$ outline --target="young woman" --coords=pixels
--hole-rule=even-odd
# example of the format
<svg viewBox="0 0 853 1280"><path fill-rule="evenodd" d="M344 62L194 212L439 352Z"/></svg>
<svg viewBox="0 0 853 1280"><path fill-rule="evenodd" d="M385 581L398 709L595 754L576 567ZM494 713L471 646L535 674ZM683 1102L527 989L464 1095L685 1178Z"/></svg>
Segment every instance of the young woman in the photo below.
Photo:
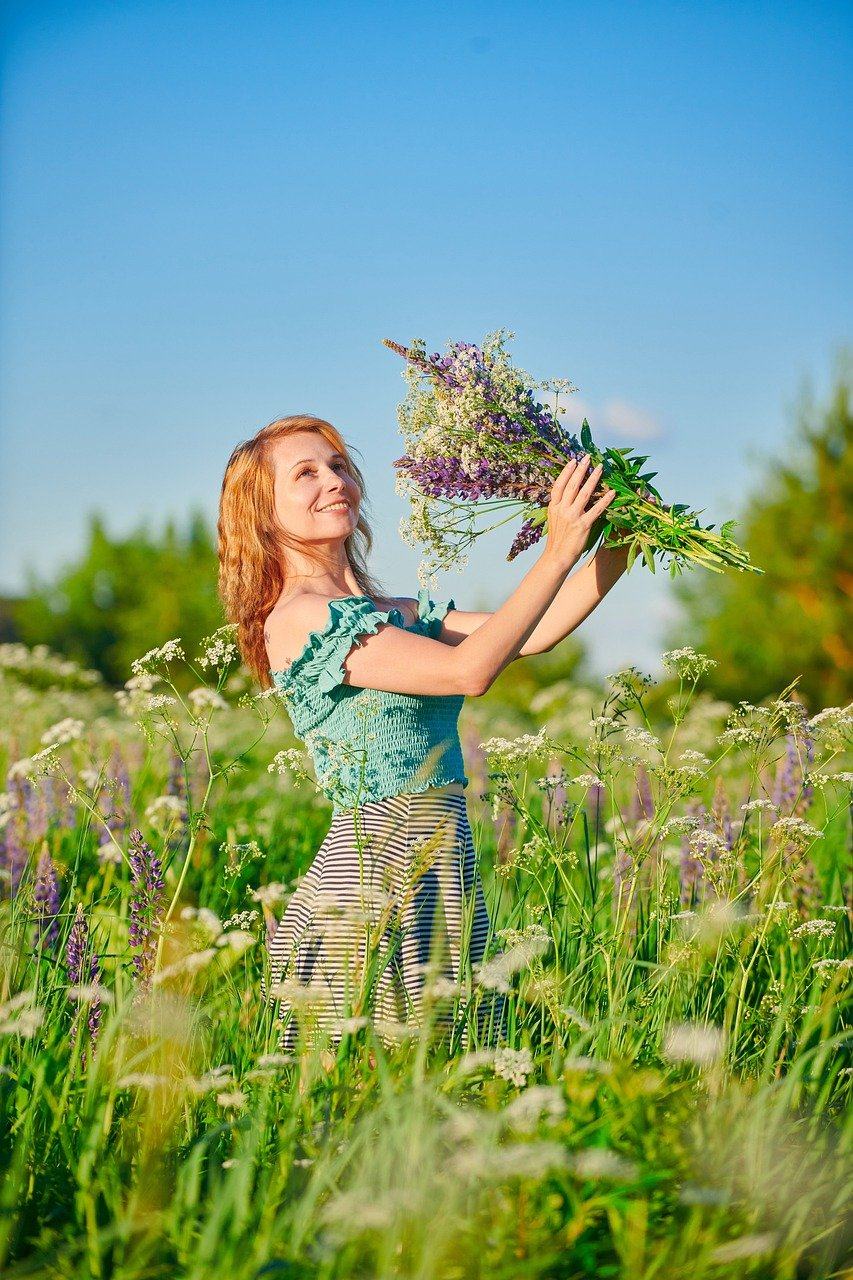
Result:
<svg viewBox="0 0 853 1280"><path fill-rule="evenodd" d="M333 803L331 826L288 905L270 945L271 997L278 1000L283 1049L294 1045L300 1017L299 993L309 989L313 1015L334 1036L367 1014L396 1022L420 1022L425 1000L447 991L483 959L490 928L466 810L466 778L456 723L464 698L482 696L509 662L552 649L590 614L625 569L626 552L604 549L570 578L593 522L615 496L611 489L594 498L602 469L571 460L552 486L545 549L503 605L493 613L458 610L453 600L383 596L366 563L373 539L364 514L365 484L341 434L326 420L300 415L278 419L233 450L223 481L219 518L220 593L246 662L264 689L275 685L314 761L318 784Z"/></svg>

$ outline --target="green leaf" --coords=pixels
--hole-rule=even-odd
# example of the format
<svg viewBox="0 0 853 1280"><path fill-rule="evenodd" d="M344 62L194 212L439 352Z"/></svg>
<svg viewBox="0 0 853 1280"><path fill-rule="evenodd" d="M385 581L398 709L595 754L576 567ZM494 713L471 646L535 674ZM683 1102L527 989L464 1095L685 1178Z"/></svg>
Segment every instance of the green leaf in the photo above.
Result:
<svg viewBox="0 0 853 1280"><path fill-rule="evenodd" d="M652 573L655 574L655 563L653 554L647 543L643 543L642 549L644 558L647 565Z"/></svg>
<svg viewBox="0 0 853 1280"><path fill-rule="evenodd" d="M581 429L580 438L583 449L588 453L594 446L590 428L587 419L584 418Z"/></svg>

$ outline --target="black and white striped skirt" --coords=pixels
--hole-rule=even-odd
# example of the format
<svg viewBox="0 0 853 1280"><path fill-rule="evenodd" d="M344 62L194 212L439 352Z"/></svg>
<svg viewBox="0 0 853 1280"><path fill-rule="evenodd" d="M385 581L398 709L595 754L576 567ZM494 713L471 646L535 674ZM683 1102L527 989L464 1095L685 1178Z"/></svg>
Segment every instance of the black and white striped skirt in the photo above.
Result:
<svg viewBox="0 0 853 1280"><path fill-rule="evenodd" d="M459 1046L469 1045L468 1025L477 1027L478 1043L493 1043L503 1030L504 998L485 998L476 985L476 967L483 961L492 930L460 782L362 804L356 810L336 813L314 859L291 898L269 944L270 980L268 995L284 1025L279 1041L283 1051L295 1048L300 1029L320 1028L335 1039L371 1020L383 1040L396 1041L429 1020L448 1028L459 1017Z"/></svg>

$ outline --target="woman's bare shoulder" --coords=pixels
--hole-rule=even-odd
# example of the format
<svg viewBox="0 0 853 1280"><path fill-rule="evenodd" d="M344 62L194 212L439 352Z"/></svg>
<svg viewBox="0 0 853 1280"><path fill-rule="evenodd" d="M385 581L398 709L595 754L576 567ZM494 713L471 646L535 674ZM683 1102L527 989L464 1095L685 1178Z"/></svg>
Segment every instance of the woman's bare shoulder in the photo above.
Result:
<svg viewBox="0 0 853 1280"><path fill-rule="evenodd" d="M264 638L271 670L285 669L303 650L310 632L320 629L329 619L329 602L343 597L299 590L285 599L278 601L264 622ZM375 599L376 606L383 610L397 607L403 614L407 625L412 625L418 616L418 599L410 597L391 597Z"/></svg>

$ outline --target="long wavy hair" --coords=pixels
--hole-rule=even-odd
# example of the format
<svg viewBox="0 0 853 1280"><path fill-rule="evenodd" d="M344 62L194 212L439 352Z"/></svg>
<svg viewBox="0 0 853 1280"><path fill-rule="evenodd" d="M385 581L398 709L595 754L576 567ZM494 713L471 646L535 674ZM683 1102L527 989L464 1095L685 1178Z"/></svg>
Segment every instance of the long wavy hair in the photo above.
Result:
<svg viewBox="0 0 853 1280"><path fill-rule="evenodd" d="M369 572L366 561L373 544L373 534L363 512L367 501L365 481L342 436L330 422L310 415L293 415L275 420L258 431L254 437L237 445L230 456L222 482L217 529L219 567L218 588L227 621L237 626L237 643L244 661L264 690L272 686L264 640L264 622L288 584L284 565L286 549L298 550L320 566L321 558L310 546L283 527L276 515L274 496L274 470L270 447L273 441L299 431L312 431L323 437L346 458L348 470L357 483L361 496L357 526L345 540L345 549L354 574L364 594L377 598L382 586Z"/></svg>

